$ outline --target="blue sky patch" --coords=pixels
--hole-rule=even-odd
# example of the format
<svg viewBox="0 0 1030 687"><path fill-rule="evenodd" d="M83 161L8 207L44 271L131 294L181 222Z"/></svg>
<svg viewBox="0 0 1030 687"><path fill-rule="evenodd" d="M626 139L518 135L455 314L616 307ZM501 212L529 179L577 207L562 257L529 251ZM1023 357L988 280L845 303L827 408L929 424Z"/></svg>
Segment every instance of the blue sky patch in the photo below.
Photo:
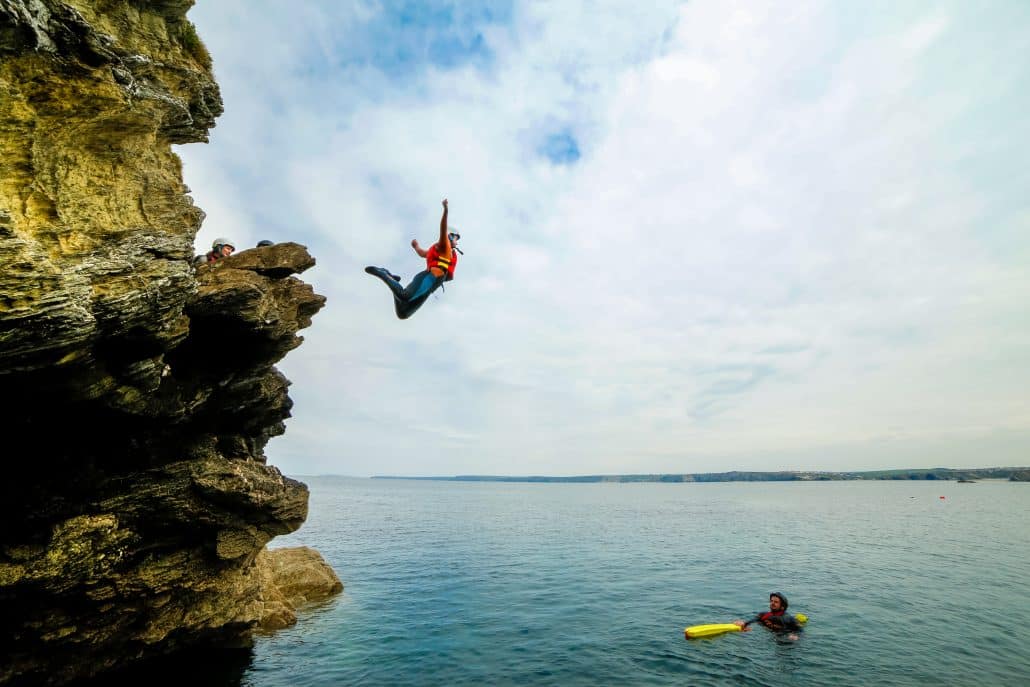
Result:
<svg viewBox="0 0 1030 687"><path fill-rule="evenodd" d="M539 153L548 158L553 164L573 164L580 159L581 154L578 142L571 132L566 131L548 135L538 149Z"/></svg>
<svg viewBox="0 0 1030 687"><path fill-rule="evenodd" d="M487 26L507 24L511 18L511 3L506 0L478 3L474 6L463 3L432 0L427 2L384 2L380 13L370 20L360 38L350 37L346 46L341 46L348 54L343 56L345 63L369 64L393 78L404 79L430 66L451 69L470 64L487 69L493 62L494 55L483 33Z"/></svg>

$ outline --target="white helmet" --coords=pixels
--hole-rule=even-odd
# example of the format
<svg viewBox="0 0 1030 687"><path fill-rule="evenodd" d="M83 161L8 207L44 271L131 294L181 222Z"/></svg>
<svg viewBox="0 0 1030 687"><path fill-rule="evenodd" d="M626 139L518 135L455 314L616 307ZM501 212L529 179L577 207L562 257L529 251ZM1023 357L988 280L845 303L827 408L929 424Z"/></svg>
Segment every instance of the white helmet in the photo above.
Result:
<svg viewBox="0 0 1030 687"><path fill-rule="evenodd" d="M216 238L212 245L212 250L219 250L221 246L228 245L235 250L235 246L231 240L223 237L224 238Z"/></svg>

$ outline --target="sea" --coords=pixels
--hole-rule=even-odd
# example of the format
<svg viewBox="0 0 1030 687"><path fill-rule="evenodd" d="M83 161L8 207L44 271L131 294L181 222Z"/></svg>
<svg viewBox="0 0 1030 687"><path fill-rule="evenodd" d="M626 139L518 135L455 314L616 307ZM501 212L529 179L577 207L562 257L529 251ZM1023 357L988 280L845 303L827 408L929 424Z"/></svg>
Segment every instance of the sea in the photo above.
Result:
<svg viewBox="0 0 1030 687"><path fill-rule="evenodd" d="M178 662L175 684L261 687L371 685L1028 685L1030 676L1030 484L1001 481L891 481L660 483L504 483L302 477L311 490L309 518L298 532L274 540L272 547L305 545L318 549L346 584L342 595L302 610L296 626L257 638L254 648L230 657ZM763 629L697 640L684 639L685 626L747 618L768 608L768 595L775 590L787 596L791 612L802 612L810 619L796 640Z"/></svg>

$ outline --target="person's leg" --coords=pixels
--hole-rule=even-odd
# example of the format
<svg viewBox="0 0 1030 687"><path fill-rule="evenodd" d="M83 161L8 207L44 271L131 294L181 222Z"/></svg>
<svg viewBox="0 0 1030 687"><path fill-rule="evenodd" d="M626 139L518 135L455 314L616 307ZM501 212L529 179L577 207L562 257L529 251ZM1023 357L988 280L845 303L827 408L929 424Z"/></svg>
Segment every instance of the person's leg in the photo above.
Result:
<svg viewBox="0 0 1030 687"><path fill-rule="evenodd" d="M403 289L399 283L400 278L383 268L371 266L365 267L365 272L381 279L391 290L394 293L395 297L402 293Z"/></svg>
<svg viewBox="0 0 1030 687"><path fill-rule="evenodd" d="M410 284L398 294L395 291L395 310L399 319L406 319L416 312L442 282L444 278L434 276L428 269L416 275Z"/></svg>

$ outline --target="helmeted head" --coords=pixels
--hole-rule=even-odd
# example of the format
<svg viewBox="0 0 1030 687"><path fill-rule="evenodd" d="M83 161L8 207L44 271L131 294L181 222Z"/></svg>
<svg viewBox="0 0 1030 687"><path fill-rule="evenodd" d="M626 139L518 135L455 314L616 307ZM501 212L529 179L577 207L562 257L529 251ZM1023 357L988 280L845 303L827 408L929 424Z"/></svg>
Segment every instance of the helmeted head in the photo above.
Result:
<svg viewBox="0 0 1030 687"><path fill-rule="evenodd" d="M224 257L226 257L232 253L235 249L234 243L228 238L221 237L215 239L212 244L212 250L219 253Z"/></svg>
<svg viewBox="0 0 1030 687"><path fill-rule="evenodd" d="M262 240L257 243L257 247L261 247L274 245L274 243L270 240Z"/></svg>
<svg viewBox="0 0 1030 687"><path fill-rule="evenodd" d="M781 592L772 592L770 595L770 609L776 611L786 611L789 605L786 597ZM778 603L779 608L773 608L774 602L774 598Z"/></svg>
<svg viewBox="0 0 1030 687"><path fill-rule="evenodd" d="M452 248L460 254L464 253L456 246L461 237L454 227L449 227L450 230L448 234L448 238L450 242Z"/></svg>

